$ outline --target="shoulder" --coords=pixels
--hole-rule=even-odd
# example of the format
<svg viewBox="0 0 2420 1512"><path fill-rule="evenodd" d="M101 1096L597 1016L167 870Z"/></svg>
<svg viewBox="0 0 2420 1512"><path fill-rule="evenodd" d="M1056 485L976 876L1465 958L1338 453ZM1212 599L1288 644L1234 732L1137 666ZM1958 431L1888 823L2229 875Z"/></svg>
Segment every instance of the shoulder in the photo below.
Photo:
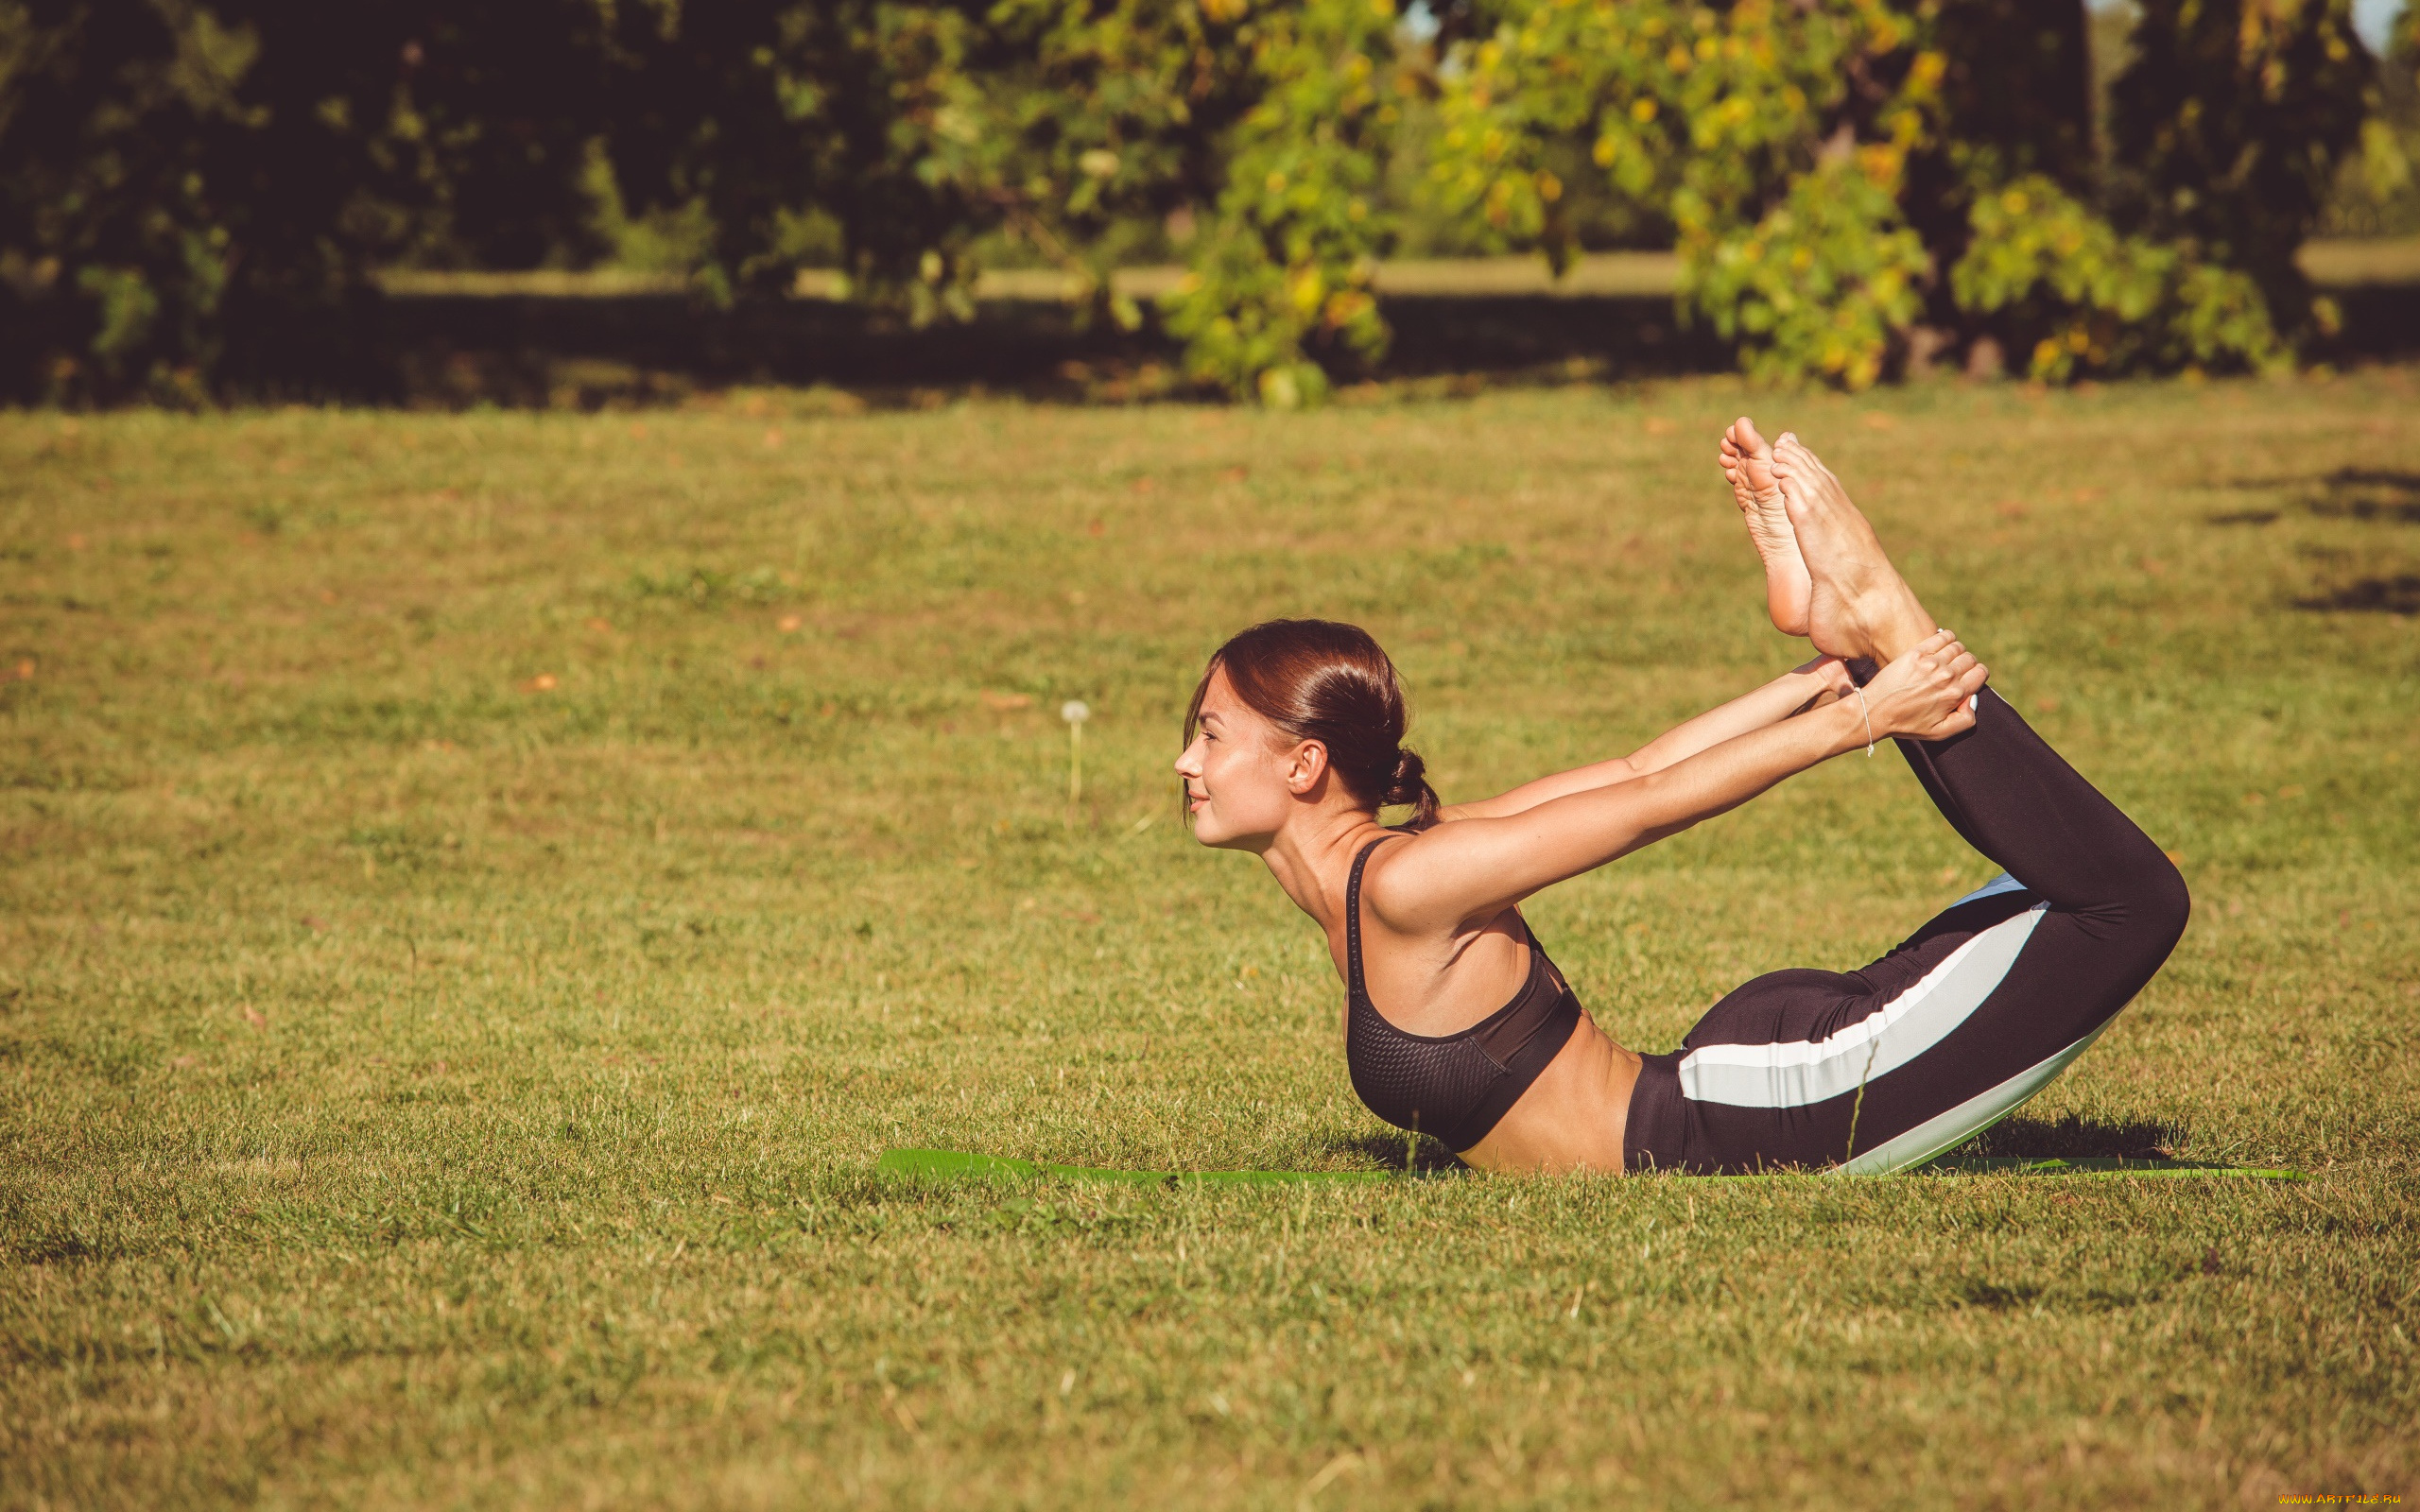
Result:
<svg viewBox="0 0 2420 1512"><path fill-rule="evenodd" d="M1368 918L1394 933L1415 935L1456 932L1461 926L1460 910L1450 904L1441 909L1457 867L1451 854L1454 830L1463 827L1434 819L1424 825L1393 827L1373 843L1364 866L1359 893Z"/></svg>

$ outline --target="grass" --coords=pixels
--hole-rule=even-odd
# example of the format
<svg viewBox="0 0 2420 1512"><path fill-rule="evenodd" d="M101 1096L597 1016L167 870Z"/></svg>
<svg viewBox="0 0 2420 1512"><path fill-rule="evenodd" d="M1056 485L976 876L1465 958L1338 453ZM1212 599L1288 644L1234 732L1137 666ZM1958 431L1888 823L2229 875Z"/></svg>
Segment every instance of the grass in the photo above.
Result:
<svg viewBox="0 0 2420 1512"><path fill-rule="evenodd" d="M2148 385L2058 395L1945 385L1860 399L1749 394L1731 380L1385 402L1295 417L1185 407L850 413L824 395L741 393L681 413L0 416L0 1503L29 1507L535 1505L1813 1506L2272 1505L2282 1493L2420 1490L2420 444L2411 371L2278 384ZM916 1184L872 1172L893 1144L1110 1166L1386 1169L1406 1152L1351 1096L1321 941L1246 857L1200 852L1179 830L1166 765L1195 668L1221 634L1276 611L1353 617L1391 645L1415 689L1418 740L1450 799L1617 749L1789 661L1710 460L1717 426L1742 408L1797 426L1844 470L1925 593L2051 739L2183 860L2198 912L2173 962L2084 1059L1988 1145L1996 1154L2131 1154L2304 1167L2307 1184L1972 1176L1750 1183L1459 1178L1287 1187ZM1534 904L1533 920L1593 1009L1626 1044L1667 1049L1713 997L1757 971L1860 961L1994 868L1958 845L1898 761L1852 758ZM1089 701L1083 801L1066 801L1064 697Z"/></svg>

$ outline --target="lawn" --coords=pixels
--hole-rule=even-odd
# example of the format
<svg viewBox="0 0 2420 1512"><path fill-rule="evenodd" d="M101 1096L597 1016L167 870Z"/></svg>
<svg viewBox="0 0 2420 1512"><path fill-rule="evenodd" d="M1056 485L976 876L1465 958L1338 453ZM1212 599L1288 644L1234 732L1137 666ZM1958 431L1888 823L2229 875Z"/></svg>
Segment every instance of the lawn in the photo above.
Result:
<svg viewBox="0 0 2420 1512"><path fill-rule="evenodd" d="M2271 1506L2291 1493L2420 1492L2420 372L2388 369L2290 382L2130 385L2066 394L1945 384L1861 398L1748 392L1735 380L1374 397L1311 415L966 404L885 413L832 392L735 392L677 412L0 415L0 1503L11 1506ZM1800 429L1845 474L1924 595L2050 739L2182 861L2197 913L2168 971L1990 1149L2294 1165L2309 1181L1969 1175L1748 1182L1451 1176L1275 1189L913 1182L872 1170L897 1144L1151 1168L1401 1169L1406 1147L1352 1097L1322 943L1250 859L1192 846L1166 768L1200 661L1227 631L1277 612L1354 618L1392 647L1415 694L1415 737L1450 800L1625 748L1801 655L1761 620L1760 577L1711 461L1719 426L1740 410ZM1662 1051L1724 989L1766 969L1858 964L1995 869L1961 845L1891 756L1842 759L1719 821L1535 901L1531 919L1601 1022L1627 1045ZM1081 800L1068 799L1065 698L1089 702Z"/></svg>

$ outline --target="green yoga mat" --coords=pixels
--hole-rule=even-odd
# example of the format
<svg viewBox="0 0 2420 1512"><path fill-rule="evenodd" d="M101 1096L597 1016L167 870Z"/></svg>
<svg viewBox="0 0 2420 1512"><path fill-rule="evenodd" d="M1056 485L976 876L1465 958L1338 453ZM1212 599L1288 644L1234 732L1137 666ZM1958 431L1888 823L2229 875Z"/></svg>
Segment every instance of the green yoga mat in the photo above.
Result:
<svg viewBox="0 0 2420 1512"><path fill-rule="evenodd" d="M1049 1177L1145 1185L1214 1184L1283 1184L1307 1182L1374 1182L1402 1177L1402 1173L1369 1171L1325 1172L1236 1171L1157 1172L1060 1165L952 1151L914 1149L887 1150L876 1161L876 1170L884 1174L955 1178L984 1178Z"/></svg>
<svg viewBox="0 0 2420 1512"><path fill-rule="evenodd" d="M1455 1170L1427 1173L1357 1171L1330 1172L1231 1171L1156 1172L1061 1165L960 1152L892 1148L877 1159L875 1169L883 1174L948 1178L1058 1177L1144 1185L1218 1184L1358 1183L1455 1177ZM2235 1177L2294 1181L2309 1179L2304 1172L2283 1169L2252 1168L2155 1159L2082 1158L2071 1160L1948 1156L1935 1160L1910 1174L1984 1175L1988 1174L2059 1177ZM1699 1180L1755 1180L1772 1178L1752 1177L1686 1177Z"/></svg>

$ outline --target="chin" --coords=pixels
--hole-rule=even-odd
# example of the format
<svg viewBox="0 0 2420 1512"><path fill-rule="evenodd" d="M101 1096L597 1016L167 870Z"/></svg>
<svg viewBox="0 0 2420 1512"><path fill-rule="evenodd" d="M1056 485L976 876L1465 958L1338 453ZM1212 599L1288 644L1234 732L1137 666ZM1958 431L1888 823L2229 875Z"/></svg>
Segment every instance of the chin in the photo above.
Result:
<svg viewBox="0 0 2420 1512"><path fill-rule="evenodd" d="M1194 814L1190 818L1193 834L1198 843L1207 848L1225 849L1236 849L1243 836L1219 823L1210 813L1204 811Z"/></svg>

